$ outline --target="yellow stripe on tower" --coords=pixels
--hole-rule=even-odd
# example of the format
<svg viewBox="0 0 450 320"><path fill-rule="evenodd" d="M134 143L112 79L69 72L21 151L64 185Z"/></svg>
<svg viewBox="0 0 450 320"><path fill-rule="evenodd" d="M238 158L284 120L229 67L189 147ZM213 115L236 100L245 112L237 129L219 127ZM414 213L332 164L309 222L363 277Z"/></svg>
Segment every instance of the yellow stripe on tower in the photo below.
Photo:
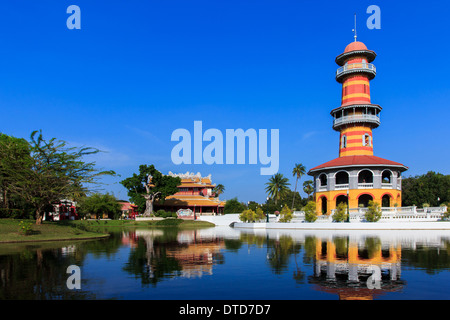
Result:
<svg viewBox="0 0 450 320"><path fill-rule="evenodd" d="M342 97L342 100L346 99L353 98L357 97L370 99L370 95L369 94L361 93L356 93L352 94L349 94L345 96Z"/></svg>
<svg viewBox="0 0 450 320"><path fill-rule="evenodd" d="M346 86L361 84L370 85L369 81L367 80L368 81L362 80L355 80L351 81L348 81L343 84L343 88L348 87Z"/></svg>

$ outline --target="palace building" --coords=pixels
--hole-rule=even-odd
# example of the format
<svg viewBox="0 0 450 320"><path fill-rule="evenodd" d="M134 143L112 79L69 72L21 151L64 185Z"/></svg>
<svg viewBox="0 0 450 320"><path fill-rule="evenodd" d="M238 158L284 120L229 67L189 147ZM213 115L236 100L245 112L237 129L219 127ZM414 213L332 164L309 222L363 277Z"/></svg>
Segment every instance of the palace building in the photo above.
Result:
<svg viewBox="0 0 450 320"><path fill-rule="evenodd" d="M194 215L209 215L222 214L225 203L224 201L220 201L218 196L213 192L216 185L212 183L211 174L203 178L200 173L195 174L188 172L184 174L175 174L169 171L169 176L177 177L181 177L181 183L178 187L179 191L172 195L165 198L164 202L160 201L155 202L154 209L156 211L162 209L168 212L176 212L181 209L186 210L190 209Z"/></svg>
<svg viewBox="0 0 450 320"><path fill-rule="evenodd" d="M330 214L340 202L346 203L351 208L366 207L371 199L384 207L401 206L401 173L408 169L404 164L374 156L374 145L373 130L380 125L380 114L382 109L379 105L371 103L370 82L376 75L376 68L372 63L376 57L376 52L367 49L364 43L357 41L355 35L355 41L346 46L344 52L336 57L335 62L340 66L336 73L336 81L342 85L342 92L341 105L330 112L333 118L333 129L339 132L339 157L310 169L308 174L314 177L315 197L317 214Z"/></svg>

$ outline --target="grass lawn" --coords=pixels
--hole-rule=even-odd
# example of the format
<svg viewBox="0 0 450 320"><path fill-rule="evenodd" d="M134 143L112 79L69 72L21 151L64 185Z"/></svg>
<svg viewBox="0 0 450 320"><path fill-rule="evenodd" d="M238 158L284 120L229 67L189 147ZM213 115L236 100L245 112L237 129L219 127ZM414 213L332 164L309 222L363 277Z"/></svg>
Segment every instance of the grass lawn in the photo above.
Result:
<svg viewBox="0 0 450 320"><path fill-rule="evenodd" d="M95 238L108 236L109 234L83 230L72 225L55 222L44 222L40 225L35 225L35 220L15 219L0 219L0 243L19 242L50 241L61 240L78 239L82 240L83 239ZM31 234L27 235L22 234L19 230L21 221L32 224L31 230Z"/></svg>
<svg viewBox="0 0 450 320"><path fill-rule="evenodd" d="M41 225L36 225L35 220L17 219L0 219L0 243L29 242L39 241L74 240L107 237L108 235L106 228L113 227L153 227L157 228L166 227L174 227L184 229L197 228L214 227L215 225L209 222L175 219L168 218L163 220L144 221L124 220L83 220L71 221L51 222L43 221ZM20 232L21 221L31 224L31 234L27 235Z"/></svg>

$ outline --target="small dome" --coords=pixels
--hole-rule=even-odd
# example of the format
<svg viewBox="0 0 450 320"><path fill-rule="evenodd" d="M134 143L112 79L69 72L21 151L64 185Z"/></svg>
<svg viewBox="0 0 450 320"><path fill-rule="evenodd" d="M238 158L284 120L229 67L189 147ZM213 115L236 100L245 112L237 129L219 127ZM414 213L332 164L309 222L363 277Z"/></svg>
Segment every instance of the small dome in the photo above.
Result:
<svg viewBox="0 0 450 320"><path fill-rule="evenodd" d="M346 53L352 51L357 51L368 50L365 44L361 42L357 41L351 43L345 48L344 53Z"/></svg>

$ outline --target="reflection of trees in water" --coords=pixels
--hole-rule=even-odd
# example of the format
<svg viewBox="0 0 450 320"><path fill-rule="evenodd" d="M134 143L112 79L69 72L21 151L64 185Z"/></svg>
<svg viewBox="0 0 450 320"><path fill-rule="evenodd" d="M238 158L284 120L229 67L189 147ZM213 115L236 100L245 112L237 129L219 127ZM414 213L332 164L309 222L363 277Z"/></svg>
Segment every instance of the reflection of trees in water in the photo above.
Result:
<svg viewBox="0 0 450 320"><path fill-rule="evenodd" d="M127 262L123 268L123 270L133 275L137 278L140 278L143 285L151 284L155 285L164 278L173 277L177 275L177 272L181 271L181 266L175 258L167 256L167 244L163 242L159 244L157 239L150 245L147 244L148 240L142 238L138 240L137 247L131 251Z"/></svg>
<svg viewBox="0 0 450 320"><path fill-rule="evenodd" d="M297 256L300 252L301 248L300 244L294 242L291 236L282 236L277 240L269 240L268 244L268 262L272 269L275 274L281 274L287 270L291 256L294 256L295 263L297 267L296 274L296 278L301 278L302 273L300 271L297 261Z"/></svg>
<svg viewBox="0 0 450 320"><path fill-rule="evenodd" d="M436 274L442 271L450 269L450 239L442 239L442 245L433 247L419 244L416 245L415 248L409 248L402 250L402 259L406 265L409 265L418 268L422 269L428 274Z"/></svg>
<svg viewBox="0 0 450 320"><path fill-rule="evenodd" d="M293 277L297 283L303 283L305 275L301 269L298 261L302 246L299 242L294 241L292 237L288 235L282 235L277 240L264 235L257 235L250 233L246 233L242 232L240 235L240 239L231 241L229 240L225 242L228 250L236 251L241 248L243 243L247 244L248 247L255 246L259 248L267 247L267 262L274 274L283 274L288 270L291 258L294 258L295 268L293 272Z"/></svg>
<svg viewBox="0 0 450 320"><path fill-rule="evenodd" d="M42 248L38 246L28 246L24 247L18 252L14 254L4 255L0 255L0 299L29 300L64 299L95 299L94 294L82 290L84 281L82 276L81 290L69 290L66 285L67 278L71 275L66 273L68 265L76 265L81 266L85 255L87 251L82 249L84 244L77 244L77 249L71 254L66 254L64 248Z"/></svg>

